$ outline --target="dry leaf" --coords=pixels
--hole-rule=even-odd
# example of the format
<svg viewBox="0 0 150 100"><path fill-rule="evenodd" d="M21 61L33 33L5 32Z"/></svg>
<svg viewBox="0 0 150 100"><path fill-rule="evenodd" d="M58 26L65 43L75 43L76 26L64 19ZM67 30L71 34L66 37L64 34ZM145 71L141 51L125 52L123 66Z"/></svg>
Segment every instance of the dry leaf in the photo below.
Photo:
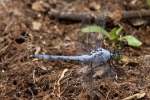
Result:
<svg viewBox="0 0 150 100"><path fill-rule="evenodd" d="M49 5L43 1L37 1L32 4L32 9L36 11L45 12L47 9Z"/></svg>
<svg viewBox="0 0 150 100"><path fill-rule="evenodd" d="M97 4L96 2L92 2L92 4L91 2L89 6L91 10L97 11L101 9L101 7L99 3Z"/></svg>

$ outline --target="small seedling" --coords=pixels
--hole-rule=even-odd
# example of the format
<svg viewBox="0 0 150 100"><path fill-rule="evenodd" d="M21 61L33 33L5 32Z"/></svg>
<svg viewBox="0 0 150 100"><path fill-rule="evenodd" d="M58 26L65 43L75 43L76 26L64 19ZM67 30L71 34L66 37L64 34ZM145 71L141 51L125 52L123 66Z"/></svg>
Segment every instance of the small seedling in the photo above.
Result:
<svg viewBox="0 0 150 100"><path fill-rule="evenodd" d="M140 41L135 37L131 35L127 35L123 36L120 34L122 32L123 28L122 26L117 27L113 28L110 32L108 32L103 28L99 26L95 25L90 25L92 26L88 26L81 29L81 32L87 32L85 33L90 32L97 32L103 34L107 38L112 41L116 42L117 41L121 41L119 42L124 41L122 42L126 41L127 42L129 46L136 47L140 47L142 44L142 42Z"/></svg>
<svg viewBox="0 0 150 100"><path fill-rule="evenodd" d="M109 33L109 37L108 38L113 41L118 41L120 37L120 32L121 32L123 28L121 27L117 28L119 27L116 27L112 29Z"/></svg>

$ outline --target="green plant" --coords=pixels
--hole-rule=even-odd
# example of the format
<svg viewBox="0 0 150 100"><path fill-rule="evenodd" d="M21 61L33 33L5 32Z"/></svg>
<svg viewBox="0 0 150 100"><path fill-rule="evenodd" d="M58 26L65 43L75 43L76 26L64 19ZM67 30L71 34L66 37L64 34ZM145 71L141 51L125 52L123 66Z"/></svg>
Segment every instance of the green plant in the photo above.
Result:
<svg viewBox="0 0 150 100"><path fill-rule="evenodd" d="M146 0L147 5L150 7L150 0Z"/></svg>
<svg viewBox="0 0 150 100"><path fill-rule="evenodd" d="M123 36L120 34L123 29L123 27L121 26L113 28L110 32L108 32L103 28L99 26L95 25L92 25L85 27L81 29L81 32L96 32L101 33L109 39L109 40L117 42L115 41L126 41L127 42L129 46L136 47L138 47L142 45L142 42L140 41L135 37L131 35L127 35Z"/></svg>

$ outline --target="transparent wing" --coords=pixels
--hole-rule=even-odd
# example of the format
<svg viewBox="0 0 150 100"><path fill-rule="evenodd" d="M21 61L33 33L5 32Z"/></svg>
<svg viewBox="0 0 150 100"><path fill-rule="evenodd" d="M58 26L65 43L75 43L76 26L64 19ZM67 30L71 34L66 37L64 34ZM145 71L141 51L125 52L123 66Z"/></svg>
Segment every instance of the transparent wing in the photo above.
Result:
<svg viewBox="0 0 150 100"><path fill-rule="evenodd" d="M82 72L81 78L82 76L81 80L82 78L82 84L83 88L87 89L87 91L91 98L91 100L93 100L95 94L93 88L94 90L93 86L94 88L94 78L99 77L100 77L110 70L109 68L111 67L100 67L102 66L97 67L96 64L92 63L88 64L87 66L83 65L82 64L82 68L80 70L81 74ZM102 47L103 42L103 38L102 33L93 33L95 32L91 33L90 32L88 33L81 33L79 36L79 40L83 45L87 53L88 52L89 52L100 47ZM86 21L86 25L83 26L83 27L87 25L95 25L99 26L104 28L105 27L105 23L106 23L105 19L102 20L97 22L94 22L94 24L92 22L88 22L88 24ZM100 11L99 13L103 12L104 11ZM109 66L108 64L107 66ZM101 72L101 76L100 74Z"/></svg>

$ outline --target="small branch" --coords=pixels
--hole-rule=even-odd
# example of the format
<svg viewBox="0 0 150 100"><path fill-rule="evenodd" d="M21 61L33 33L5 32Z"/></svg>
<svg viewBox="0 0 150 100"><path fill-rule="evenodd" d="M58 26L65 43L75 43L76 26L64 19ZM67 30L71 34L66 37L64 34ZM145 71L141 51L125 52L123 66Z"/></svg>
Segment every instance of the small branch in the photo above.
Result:
<svg viewBox="0 0 150 100"><path fill-rule="evenodd" d="M145 18L150 17L150 10L134 10L132 11L124 11L123 14L122 19L126 19L135 18L143 18L147 17Z"/></svg>
<svg viewBox="0 0 150 100"><path fill-rule="evenodd" d="M62 73L61 74L60 78L58 80L55 84L54 87L53 92L59 99L61 96L61 89L60 84L61 86L60 82L64 77L66 72L68 72L68 69L64 69Z"/></svg>
<svg viewBox="0 0 150 100"><path fill-rule="evenodd" d="M93 14L85 12L81 13L69 12L64 12L56 10L50 10L52 11L48 11L50 12L48 13L50 17L52 17L60 20L64 20L78 22L86 21L90 21L103 20L107 18L107 17L102 16L104 15L97 16Z"/></svg>
<svg viewBox="0 0 150 100"><path fill-rule="evenodd" d="M135 99L135 100L143 98L146 94L147 93L137 93L133 95L125 98L121 100L131 100Z"/></svg>
<svg viewBox="0 0 150 100"><path fill-rule="evenodd" d="M97 22L105 20L105 21L109 21L114 19L115 18L116 14L120 13L118 12L113 13L111 14L112 13L105 14L108 12L106 12L99 14L96 15L92 13L93 14L85 12L80 13L70 12L65 12L54 10L50 10L52 11L48 11L50 12L48 13L50 17L56 18L60 20L65 20L77 22L88 21L88 22L93 21ZM125 20L130 19L141 18L139 19L143 18L147 18L150 17L150 10L134 10L130 11L124 11L120 12L121 17L120 16L120 20ZM118 19L117 17L116 20ZM110 15L111 16L112 16L111 18ZM114 17L113 19L112 17Z"/></svg>

